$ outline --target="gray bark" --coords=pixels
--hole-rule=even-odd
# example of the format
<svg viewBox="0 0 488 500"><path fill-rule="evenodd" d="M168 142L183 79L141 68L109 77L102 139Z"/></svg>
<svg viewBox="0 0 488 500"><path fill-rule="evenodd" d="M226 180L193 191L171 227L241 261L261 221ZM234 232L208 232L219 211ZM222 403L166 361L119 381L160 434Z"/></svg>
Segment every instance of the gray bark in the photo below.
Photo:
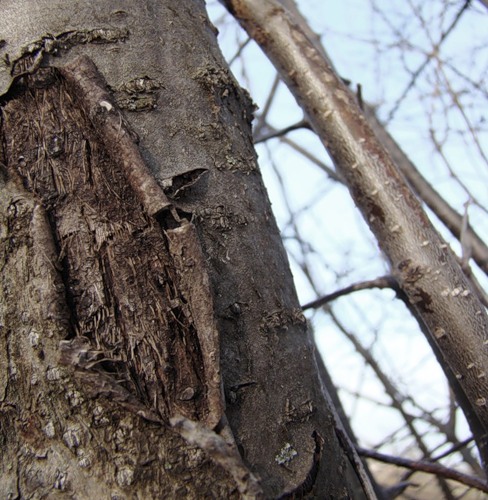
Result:
<svg viewBox="0 0 488 500"><path fill-rule="evenodd" d="M1 46L0 91L2 109L0 206L1 236L0 437L2 444L0 490L10 497L31 498L63 493L80 498L232 498L285 497L295 495L338 498L371 490L336 430L330 408L322 396L311 347L285 255L256 162L250 127L252 104L227 70L201 2L175 0L134 2L37 1L9 0L2 2L3 33Z"/></svg>

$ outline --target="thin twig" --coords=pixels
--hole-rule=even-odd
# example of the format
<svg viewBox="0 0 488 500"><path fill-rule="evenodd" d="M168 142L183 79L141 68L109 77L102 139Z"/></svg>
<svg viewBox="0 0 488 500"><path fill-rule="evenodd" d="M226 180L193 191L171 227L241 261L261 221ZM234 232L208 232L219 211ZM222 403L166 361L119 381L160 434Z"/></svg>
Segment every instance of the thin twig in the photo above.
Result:
<svg viewBox="0 0 488 500"><path fill-rule="evenodd" d="M358 447L357 450L360 455L368 458L372 458L379 461L407 468L416 471L430 473L448 479L452 479L465 485L488 493L488 484L484 481L475 477L432 462L424 461L420 461L387 455L376 451Z"/></svg>
<svg viewBox="0 0 488 500"><path fill-rule="evenodd" d="M304 128L309 130L311 129L310 125L307 121L302 119L298 122L280 130L273 130L267 134L263 133L253 141L255 145L273 138L277 138L285 135L289 132L300 129Z"/></svg>
<svg viewBox="0 0 488 500"><path fill-rule="evenodd" d="M243 51L246 47L252 40L252 38L248 37L239 47L236 53L228 62L229 66L233 66L232 65L241 55Z"/></svg>
<svg viewBox="0 0 488 500"><path fill-rule="evenodd" d="M467 236L467 231L469 224L469 217L468 210L471 203L471 199L468 199L468 201L464 203L464 212L462 220L461 232L460 236L461 250L461 266L464 271L468 265L469 267L469 260L471 259L472 253L470 242Z"/></svg>
<svg viewBox="0 0 488 500"><path fill-rule="evenodd" d="M391 275L387 275L371 280L369 280L353 284L312 301L302 306L303 310L319 308L325 304L345 295L362 290L375 288L382 289L389 288L396 291L398 288L398 283Z"/></svg>
<svg viewBox="0 0 488 500"><path fill-rule="evenodd" d="M277 89L281 81L279 74L277 73L275 76L270 92L265 103L262 111L257 118L257 122L254 127L254 134L258 136L262 128L266 125L267 117L276 94Z"/></svg>
<svg viewBox="0 0 488 500"><path fill-rule="evenodd" d="M464 4L456 15L446 31L443 32L439 40L434 46L432 51L427 56L423 63L412 74L410 81L398 99L389 113L387 118L387 122L391 121L398 110L401 104L407 95L414 86L418 78L423 71L432 60L432 55L439 51L441 45L453 30L470 4L472 0L466 0Z"/></svg>

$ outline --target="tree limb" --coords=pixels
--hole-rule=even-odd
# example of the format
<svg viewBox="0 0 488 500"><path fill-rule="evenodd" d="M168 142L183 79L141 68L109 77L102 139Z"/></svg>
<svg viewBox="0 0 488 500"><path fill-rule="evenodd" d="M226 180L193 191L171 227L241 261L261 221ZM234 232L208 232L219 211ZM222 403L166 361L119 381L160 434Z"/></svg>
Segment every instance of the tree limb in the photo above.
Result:
<svg viewBox="0 0 488 500"><path fill-rule="evenodd" d="M412 162L378 120L372 106L365 104L364 109L365 115L379 140L388 151L396 165L405 177L410 186L423 202L430 208L449 230L453 236L460 240L463 229L463 217L458 213L448 204L422 175ZM488 247L469 224L467 224L464 233L465 240L471 250L473 259L484 272L488 275Z"/></svg>
<svg viewBox="0 0 488 500"><path fill-rule="evenodd" d="M447 203L423 176L394 139L388 132L383 124L377 118L374 106L363 101L361 108L374 132L408 182L411 188L426 205L433 211L455 238L460 240L463 229L463 217ZM483 271L488 275L488 247L468 223L464 235L466 244L471 248L472 258ZM308 38L313 41L315 47L326 61L334 68L329 56L323 47L320 39L310 28L296 6L294 0L279 0L282 5L291 12ZM488 6L488 0L481 0L484 4ZM461 12L465 12L463 7Z"/></svg>
<svg viewBox="0 0 488 500"><path fill-rule="evenodd" d="M434 228L402 176L369 126L353 95L282 6L275 0L224 0L224 4L262 48L278 70L306 114L345 179L355 203L359 207L391 265L392 273L426 325L432 341L437 345L445 363L454 374L467 397L465 401L476 414L484 429L478 440L485 441L488 434L488 359L487 346L488 318L485 310L460 267L454 255Z"/></svg>
<svg viewBox="0 0 488 500"><path fill-rule="evenodd" d="M398 290L398 284L394 278L390 276L382 276L382 277L353 284L341 289L321 297L302 306L302 310L314 309L319 307L340 297L357 291L374 288L382 289L387 288L394 290Z"/></svg>

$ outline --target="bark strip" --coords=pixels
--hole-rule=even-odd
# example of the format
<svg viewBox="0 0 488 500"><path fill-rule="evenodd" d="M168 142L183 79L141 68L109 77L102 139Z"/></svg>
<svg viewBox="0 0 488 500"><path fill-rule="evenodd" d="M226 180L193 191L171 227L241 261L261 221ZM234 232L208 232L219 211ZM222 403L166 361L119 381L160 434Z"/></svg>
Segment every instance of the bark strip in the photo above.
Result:
<svg viewBox="0 0 488 500"><path fill-rule="evenodd" d="M58 255L53 265L59 267L63 280L66 302L71 312L70 326L60 346L60 360L74 368L92 397L103 396L119 403L149 420L167 422L174 415L182 415L214 428L224 412L221 391L218 335L214 322L213 304L203 256L194 226L189 222L175 220L172 212L162 213L171 204L143 161L133 134L112 99L101 76L89 58L81 57L60 71L54 68L42 68L20 81L2 109L2 134L4 169L7 176L17 176L28 192L43 205Z"/></svg>
<svg viewBox="0 0 488 500"><path fill-rule="evenodd" d="M137 146L137 137L127 125L123 116L116 106L106 87L105 81L90 58L86 56L81 56L61 69L61 73L72 87L73 95L78 95L83 101L85 111L98 130L99 136L103 141L105 146L124 169L124 173L140 199L145 209L149 215L155 215L170 206L170 202L144 162Z"/></svg>
<svg viewBox="0 0 488 500"><path fill-rule="evenodd" d="M231 474L237 486L242 499L245 500L254 500L264 498L262 490L256 478L249 470L243 462L241 457L234 446L230 446L220 435L196 422L192 421L180 416L171 418L171 424L183 437L187 441L191 444L199 446L216 463L220 465Z"/></svg>
<svg viewBox="0 0 488 500"><path fill-rule="evenodd" d="M201 352L205 378L207 405L207 412L202 420L211 428L215 428L224 414L220 368L220 360L219 337L216 328L212 306L210 285L207 273L203 254L195 226L185 220L180 227L167 231L166 236L169 242L169 249L178 278L178 287L183 298L188 305L195 328Z"/></svg>

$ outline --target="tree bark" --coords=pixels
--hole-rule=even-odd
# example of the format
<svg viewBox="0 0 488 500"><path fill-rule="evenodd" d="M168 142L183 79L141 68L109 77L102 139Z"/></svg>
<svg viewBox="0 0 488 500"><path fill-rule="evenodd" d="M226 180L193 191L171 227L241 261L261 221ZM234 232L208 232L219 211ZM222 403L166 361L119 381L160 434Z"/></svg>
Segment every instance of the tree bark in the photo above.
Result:
<svg viewBox="0 0 488 500"><path fill-rule="evenodd" d="M0 160L1 285L0 290L0 438L2 442L0 489L12 497L31 498L62 492L81 498L202 498L290 498L296 496L374 498L354 451L348 450L336 428L330 407L322 396L312 350L286 258L256 162L250 127L253 105L226 68L201 2L176 0L131 2L83 2L7 0L1 4L5 36L0 48L5 65L0 68L1 123Z"/></svg>
<svg viewBox="0 0 488 500"><path fill-rule="evenodd" d="M300 27L277 0L224 0L224 4L267 54L294 95L333 159L339 173L344 177L353 198L376 237L391 266L392 272L427 329L430 342L435 344L442 357L440 361L446 372L454 374L465 397L458 400L466 414L474 414L480 426L473 429L486 470L488 470L488 319L486 311L448 246L433 227L420 205L384 148L373 133L352 94Z"/></svg>

